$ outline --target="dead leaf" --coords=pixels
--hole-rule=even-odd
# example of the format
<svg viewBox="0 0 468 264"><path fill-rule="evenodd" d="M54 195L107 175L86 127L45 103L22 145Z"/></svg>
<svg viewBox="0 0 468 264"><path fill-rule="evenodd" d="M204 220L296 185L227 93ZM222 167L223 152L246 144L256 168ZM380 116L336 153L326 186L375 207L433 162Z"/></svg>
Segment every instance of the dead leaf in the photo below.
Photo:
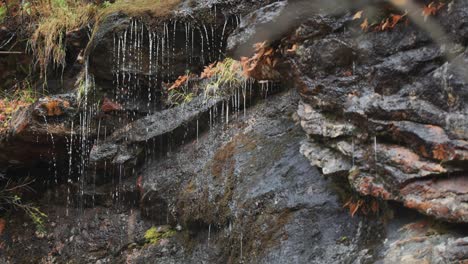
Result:
<svg viewBox="0 0 468 264"><path fill-rule="evenodd" d="M363 31L367 31L369 26L369 24L367 18L366 18L362 24L360 26Z"/></svg>
<svg viewBox="0 0 468 264"><path fill-rule="evenodd" d="M434 16L441 7L440 8L436 6L434 2L431 2L431 3L423 8L422 13L423 18L424 16L424 21L428 21L427 20L429 16Z"/></svg>
<svg viewBox="0 0 468 264"><path fill-rule="evenodd" d="M360 10L362 11L358 11L353 17L353 20L361 19L362 18L363 10Z"/></svg>
<svg viewBox="0 0 468 264"><path fill-rule="evenodd" d="M297 44L295 44L289 49L287 49L287 53L295 53L295 52L297 49Z"/></svg>
<svg viewBox="0 0 468 264"><path fill-rule="evenodd" d="M176 89L185 84L188 80L188 75L181 75L183 76L179 76L178 78L171 87L169 87L168 91L170 91Z"/></svg>

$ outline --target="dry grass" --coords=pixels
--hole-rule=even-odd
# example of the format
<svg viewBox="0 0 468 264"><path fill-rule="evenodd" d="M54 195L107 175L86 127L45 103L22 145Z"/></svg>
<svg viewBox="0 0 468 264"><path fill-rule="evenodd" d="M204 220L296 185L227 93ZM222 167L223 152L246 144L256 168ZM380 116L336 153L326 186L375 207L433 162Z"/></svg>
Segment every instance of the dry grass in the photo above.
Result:
<svg viewBox="0 0 468 264"><path fill-rule="evenodd" d="M129 16L140 16L149 15L155 17L163 17L169 15L182 0L119 0L111 4L107 2L103 5L99 6L80 0L36 0L31 2L28 8L28 12L33 19L38 22L34 26L32 35L30 39L29 46L35 57L36 63L40 69L40 75L45 78L47 75L47 70L50 63L57 68L65 66L65 55L66 57L65 42L66 34L72 31L101 20L113 13L121 12Z"/></svg>
<svg viewBox="0 0 468 264"><path fill-rule="evenodd" d="M205 78L210 80L206 86L204 90L206 96L211 96L223 94L230 94L233 88L238 88L247 80L248 76L245 75L242 69L241 62L228 58L220 62L214 63L205 68L204 72L199 76L203 79Z"/></svg>
<svg viewBox="0 0 468 264"><path fill-rule="evenodd" d="M109 5L101 11L99 15L99 19L105 18L107 16L113 13L121 12L129 16L137 16L148 15L154 17L163 17L168 15L180 4L181 0L118 0L114 3Z"/></svg>
<svg viewBox="0 0 468 264"><path fill-rule="evenodd" d="M30 39L29 46L35 57L36 61L40 68L42 77L46 77L49 63L51 63L56 67L64 67L66 54L65 45L65 37L68 32L81 28L88 24L94 17L97 11L97 7L92 4L86 4L81 1L67 0L37 0L31 4L31 16L37 19L38 23Z"/></svg>

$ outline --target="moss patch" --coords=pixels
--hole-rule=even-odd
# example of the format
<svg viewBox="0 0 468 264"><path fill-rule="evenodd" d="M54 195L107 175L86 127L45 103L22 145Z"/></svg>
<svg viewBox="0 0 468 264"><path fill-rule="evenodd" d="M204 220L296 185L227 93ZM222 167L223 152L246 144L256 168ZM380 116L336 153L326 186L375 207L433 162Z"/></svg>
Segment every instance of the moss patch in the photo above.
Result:
<svg viewBox="0 0 468 264"><path fill-rule="evenodd" d="M155 244L159 243L159 241L163 239L167 239L173 237L176 233L177 232L171 229L163 229L155 227L152 227L145 232L144 238L146 239L146 243L151 244Z"/></svg>

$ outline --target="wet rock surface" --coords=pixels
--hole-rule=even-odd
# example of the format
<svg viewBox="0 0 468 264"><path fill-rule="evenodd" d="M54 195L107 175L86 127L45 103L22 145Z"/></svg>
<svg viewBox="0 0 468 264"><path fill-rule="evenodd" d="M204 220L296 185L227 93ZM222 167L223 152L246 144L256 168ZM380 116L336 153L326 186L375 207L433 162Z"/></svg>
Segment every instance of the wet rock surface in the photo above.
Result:
<svg viewBox="0 0 468 264"><path fill-rule="evenodd" d="M342 208L339 198L334 192L334 183L323 178L299 152L300 143L304 138L302 131L292 118L297 107L298 95L292 91L274 97L249 109L245 117L242 112L235 113L230 123L217 123L208 131L184 145L172 150L165 156L149 161L139 170L137 184L116 183L116 187L98 188L94 195L95 207L76 209L72 204L51 202L46 212L49 216L47 227L48 232L45 238L38 238L28 246L39 260L60 262L73 259L81 263L97 262L102 263L145 263L150 259L157 259L157 263L199 263L200 259L212 263L241 262L252 263L327 263L350 262L357 258L363 262L370 262L376 254L372 243L381 229L379 224L363 217L350 218L349 214ZM172 230L179 230L174 236L148 245L142 238L151 225L169 225ZM8 243L21 241L29 237L27 233L15 232L23 223L19 221L9 223ZM118 188L123 186L133 189L140 196L132 199L120 192L120 198L110 195ZM107 197L114 197L114 203L98 202L98 193L107 193ZM14 256L19 254L29 261L29 256L24 256L10 247L6 258L22 259ZM51 198L61 193L50 191ZM60 227L51 223L61 221ZM136 181L132 176L127 182Z"/></svg>
<svg viewBox="0 0 468 264"><path fill-rule="evenodd" d="M342 32L336 31L337 25L344 25L347 16L317 15L311 17L298 28L295 38L299 37L297 52L289 58L296 75L296 84L302 95L302 101L299 106L298 114L302 127L311 139L302 145L301 151L317 166L321 167L324 174L340 174L349 179L353 188L362 194L401 202L407 206L438 218L455 222L466 222L468 213L466 200L467 154L466 124L468 107L466 103L466 46L457 34L463 34L449 26L445 27L447 34L444 45L437 45L424 30L411 25L398 27L388 32L371 32L363 34L351 28ZM437 20L443 21L449 16L451 20L462 11L453 13L443 12ZM451 183L461 186L456 190L444 187ZM454 3L457 10L465 10L465 4ZM320 33L310 33L317 25L321 25Z"/></svg>
<svg viewBox="0 0 468 264"><path fill-rule="evenodd" d="M2 178L31 173L42 163L48 164L45 175L55 174L55 185L44 187L35 200L48 216L45 226L47 233L41 233L23 216L0 223L0 262L9 263L37 262L42 263L448 263L465 263L468 258L466 224L468 220L468 117L466 71L468 34L465 28L468 6L461 1L454 2L450 12L442 10L437 18L447 35L441 44L415 25L399 25L390 31L362 33L352 18L347 2L338 1L182 1L175 11L162 18L144 16L132 18L120 12L109 15L96 30L85 53L88 59L84 64L84 81L92 83L93 94L85 100L70 94L46 97L12 116L10 130L0 136L0 174ZM190 103L169 107L162 103L166 86L188 70L197 73L204 67L228 54L237 58L252 54L252 44L260 40L275 47L275 56L282 56L280 70L283 84L294 83L296 89L268 97L257 103L235 105L235 99L195 97ZM356 199L378 201L377 216L364 215L358 210L350 213L342 206L352 201ZM12 166L28 170L11 174ZM77 162L69 171L59 167ZM152 243L145 236L152 229ZM56 174L64 175L59 185Z"/></svg>
<svg viewBox="0 0 468 264"><path fill-rule="evenodd" d="M0 164L4 167L33 167L41 163L48 163L57 156L63 155L67 152L66 147L66 137L70 135L69 123L74 119L78 109L78 103L74 94L64 94L41 98L30 106L19 110L12 116L7 130L3 130L0 134Z"/></svg>

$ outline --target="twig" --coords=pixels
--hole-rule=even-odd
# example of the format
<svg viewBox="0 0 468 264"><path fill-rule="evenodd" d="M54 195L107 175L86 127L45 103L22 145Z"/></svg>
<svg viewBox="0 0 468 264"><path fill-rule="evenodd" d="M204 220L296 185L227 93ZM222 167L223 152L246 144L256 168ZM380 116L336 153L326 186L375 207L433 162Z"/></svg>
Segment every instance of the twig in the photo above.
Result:
<svg viewBox="0 0 468 264"><path fill-rule="evenodd" d="M3 54L22 54L25 52L17 51L0 51L0 55Z"/></svg>

